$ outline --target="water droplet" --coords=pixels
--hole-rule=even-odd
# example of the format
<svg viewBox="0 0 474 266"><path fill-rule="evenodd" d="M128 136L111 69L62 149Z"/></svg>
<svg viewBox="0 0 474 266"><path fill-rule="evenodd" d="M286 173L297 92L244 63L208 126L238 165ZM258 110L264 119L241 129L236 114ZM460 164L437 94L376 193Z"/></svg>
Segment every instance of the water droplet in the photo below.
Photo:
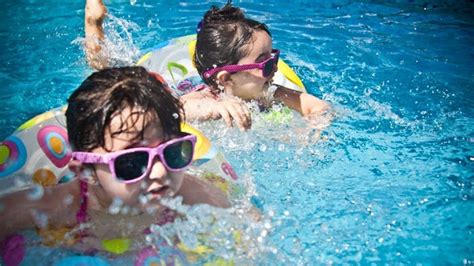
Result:
<svg viewBox="0 0 474 266"><path fill-rule="evenodd" d="M92 176L92 172L91 169L87 168L85 168L81 171L80 175L83 177L88 177Z"/></svg>
<svg viewBox="0 0 474 266"><path fill-rule="evenodd" d="M129 206L125 206L121 208L120 213L124 215L128 214L130 212L130 208ZM133 224L128 224L131 225L133 226Z"/></svg>
<svg viewBox="0 0 474 266"><path fill-rule="evenodd" d="M264 224L264 228L267 229L271 229L272 226L271 225L269 222L267 222Z"/></svg>
<svg viewBox="0 0 474 266"><path fill-rule="evenodd" d="M138 196L138 201L139 199L140 204L144 205L148 203L148 198L145 196L147 195L141 194Z"/></svg>
<svg viewBox="0 0 474 266"><path fill-rule="evenodd" d="M283 144L279 144L278 149L280 151L284 151L285 147L285 145Z"/></svg>
<svg viewBox="0 0 474 266"><path fill-rule="evenodd" d="M145 238L147 243L153 243L155 238L151 235L149 234L148 236L147 234Z"/></svg>
<svg viewBox="0 0 474 266"><path fill-rule="evenodd" d="M119 213L121 208L123 204L123 202L120 198L116 197L113 200L112 204L109 206L109 210L108 210L110 214L117 214Z"/></svg>
<svg viewBox="0 0 474 266"><path fill-rule="evenodd" d="M27 194L27 198L30 200L38 200L42 198L44 194L44 190L42 186L36 185L31 189L30 193Z"/></svg>
<svg viewBox="0 0 474 266"><path fill-rule="evenodd" d="M69 195L66 195L63 201L66 206L69 205L71 205L73 202L74 198L71 194L67 194Z"/></svg>
<svg viewBox="0 0 474 266"><path fill-rule="evenodd" d="M426 198L424 198L419 201L420 204L424 204L424 203L428 202L428 199Z"/></svg>
<svg viewBox="0 0 474 266"><path fill-rule="evenodd" d="M41 228L45 228L48 224L48 216L45 214L36 210L32 210L32 215L35 222L37 226Z"/></svg>

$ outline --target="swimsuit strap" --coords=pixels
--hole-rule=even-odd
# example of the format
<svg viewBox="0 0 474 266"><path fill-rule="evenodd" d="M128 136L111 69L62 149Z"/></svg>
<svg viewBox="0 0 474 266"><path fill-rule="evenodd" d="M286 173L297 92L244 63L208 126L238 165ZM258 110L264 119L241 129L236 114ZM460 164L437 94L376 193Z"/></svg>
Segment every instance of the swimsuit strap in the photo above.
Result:
<svg viewBox="0 0 474 266"><path fill-rule="evenodd" d="M80 207L77 213L76 212L76 217L78 224L86 223L87 219L87 215L88 197L88 183L82 180L79 180L80 184L80 201L81 199Z"/></svg>

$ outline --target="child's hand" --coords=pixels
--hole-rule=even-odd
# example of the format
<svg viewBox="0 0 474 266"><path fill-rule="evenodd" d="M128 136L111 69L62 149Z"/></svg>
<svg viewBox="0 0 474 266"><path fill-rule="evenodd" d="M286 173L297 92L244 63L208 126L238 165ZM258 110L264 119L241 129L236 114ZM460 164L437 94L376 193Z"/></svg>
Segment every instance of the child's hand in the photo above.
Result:
<svg viewBox="0 0 474 266"><path fill-rule="evenodd" d="M245 131L251 127L251 116L250 112L248 108L243 101L235 98L226 98L218 100L214 103L213 112L212 117L213 115L214 119L222 118L229 127L233 127L233 122L238 126L241 131Z"/></svg>
<svg viewBox="0 0 474 266"><path fill-rule="evenodd" d="M227 97L224 99L215 99L208 97L199 98L193 96L183 97L180 99L183 104L186 121L199 120L209 120L211 119L216 120L222 118L229 127L232 127L234 123L243 131L251 127L251 115L249 110L245 103L239 99Z"/></svg>
<svg viewBox="0 0 474 266"><path fill-rule="evenodd" d="M330 125L333 118L333 113L331 112L326 112L321 114L317 113L305 116L305 118L307 122L308 128L311 129L310 138L316 140L320 140L321 138L321 132L323 131Z"/></svg>
<svg viewBox="0 0 474 266"><path fill-rule="evenodd" d="M102 1L103 0L87 0L86 3L86 18L87 22L99 24L98 23L102 24L101 23L107 12L107 10Z"/></svg>

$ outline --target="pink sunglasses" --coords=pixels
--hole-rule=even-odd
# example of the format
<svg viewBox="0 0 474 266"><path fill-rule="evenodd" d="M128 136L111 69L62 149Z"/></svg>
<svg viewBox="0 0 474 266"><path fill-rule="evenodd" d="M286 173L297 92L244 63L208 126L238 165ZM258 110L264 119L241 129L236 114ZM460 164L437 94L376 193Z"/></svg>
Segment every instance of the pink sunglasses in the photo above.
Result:
<svg viewBox="0 0 474 266"><path fill-rule="evenodd" d="M264 61L260 63L249 64L237 65L239 64L234 65L230 65L219 67L214 68L207 71L203 74L204 78L208 78L220 71L226 71L230 73L234 73L246 70L255 69L261 69L263 77L267 77L273 72L274 68L278 63L280 51L276 49L273 49L270 57Z"/></svg>
<svg viewBox="0 0 474 266"><path fill-rule="evenodd" d="M176 138L161 144L156 147L151 148L145 147L133 148L120 151L103 154L92 153L88 152L73 152L72 157L83 163L100 164L108 164L111 172L116 178L124 183L134 183L144 178L150 172L155 156L159 156L160 160L168 171L176 172L185 168L191 164L194 152L194 148L196 140L196 136L192 135L187 135L183 137Z"/></svg>

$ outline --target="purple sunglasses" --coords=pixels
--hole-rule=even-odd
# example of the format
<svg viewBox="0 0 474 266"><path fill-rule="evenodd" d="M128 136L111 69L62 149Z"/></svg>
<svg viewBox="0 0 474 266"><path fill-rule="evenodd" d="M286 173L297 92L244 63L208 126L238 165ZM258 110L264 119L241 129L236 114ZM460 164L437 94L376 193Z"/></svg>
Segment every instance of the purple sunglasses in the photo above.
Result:
<svg viewBox="0 0 474 266"><path fill-rule="evenodd" d="M260 63L249 64L237 65L239 64L233 65L228 65L211 69L207 71L203 74L204 78L208 78L220 71L226 71L230 73L234 73L246 70L255 69L261 69L263 77L267 77L274 71L274 66L278 64L279 57L280 51L276 49L273 49L270 57L264 61Z"/></svg>
<svg viewBox="0 0 474 266"><path fill-rule="evenodd" d="M72 157L83 163L102 164L108 164L111 172L117 179L124 183L134 183L144 178L150 172L155 156L159 156L160 160L168 171L176 172L181 170L191 164L194 152L194 148L196 140L196 136L192 135L186 135L186 136L173 139L152 148L145 147L133 148L120 151L103 154L92 153L88 152L73 152Z"/></svg>

